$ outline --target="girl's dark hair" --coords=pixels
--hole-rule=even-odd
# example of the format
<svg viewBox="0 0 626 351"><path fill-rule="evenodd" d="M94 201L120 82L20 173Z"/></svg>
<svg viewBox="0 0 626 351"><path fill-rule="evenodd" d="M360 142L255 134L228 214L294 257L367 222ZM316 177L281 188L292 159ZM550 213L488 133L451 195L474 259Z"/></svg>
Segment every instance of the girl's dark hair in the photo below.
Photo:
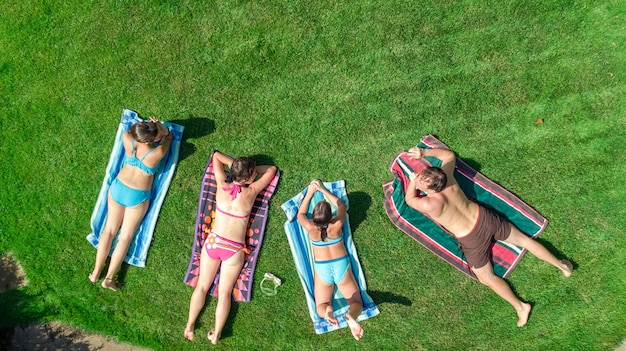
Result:
<svg viewBox="0 0 626 351"><path fill-rule="evenodd" d="M248 157L241 157L233 160L233 162L230 168L230 174L233 181L239 182L243 182L249 179L254 173L256 166L256 161Z"/></svg>
<svg viewBox="0 0 626 351"><path fill-rule="evenodd" d="M312 220L317 227L321 230L321 240L325 241L328 235L327 232L328 225L331 219L332 219L332 215L331 208L329 203L325 201L319 201L315 206L312 215Z"/></svg>
<svg viewBox="0 0 626 351"><path fill-rule="evenodd" d="M428 188L437 192L442 191L445 187L447 183L447 177L445 173L441 168L437 167L428 167L418 175L424 180L429 182Z"/></svg>
<svg viewBox="0 0 626 351"><path fill-rule="evenodd" d="M153 142L158 134L158 127L155 123L149 122L139 122L134 124L130 127L129 132L135 141L145 143Z"/></svg>

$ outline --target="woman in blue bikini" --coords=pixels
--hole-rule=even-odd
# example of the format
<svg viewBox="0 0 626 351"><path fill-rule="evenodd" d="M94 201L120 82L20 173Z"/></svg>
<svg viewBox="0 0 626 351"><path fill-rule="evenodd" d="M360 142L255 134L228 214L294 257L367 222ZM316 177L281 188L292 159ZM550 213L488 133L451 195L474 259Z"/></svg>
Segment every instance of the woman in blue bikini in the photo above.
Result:
<svg viewBox="0 0 626 351"><path fill-rule="evenodd" d="M93 284L99 279L102 269L111 249L112 242L119 230L119 238L116 246L112 254L106 276L100 286L116 291L121 287L114 279L129 248L138 227L142 221L149 207L154 174L161 171L159 164L169 149L172 139L172 135L166 126L154 117L150 117L150 122L138 122L131 126L128 132L121 135L125 151L122 168L113 181L109 189L107 219L98 244L94 269L88 278Z"/></svg>
<svg viewBox="0 0 626 351"><path fill-rule="evenodd" d="M302 203L299 208L297 216L298 221L309 234L314 256L314 296L316 304L317 313L322 316L332 325L338 325L332 306L332 301L335 284L350 306L345 318L355 339L359 340L363 335L363 330L356 320L362 310L362 300L358 286L351 270L350 259L347 253L343 238L343 233L342 229L346 214L346 206L344 202L325 188L322 182L314 179L310 184ZM316 191L321 191L326 200L319 201L315 206L312 215L312 219L308 218L307 213L312 197ZM329 201L334 203L337 208L337 214L333 217Z"/></svg>
<svg viewBox="0 0 626 351"><path fill-rule="evenodd" d="M245 258L245 239L250 215L256 197L271 181L276 173L276 166L256 166L256 162L249 158L238 158L234 159L216 150L214 155L213 164L214 174L217 185L215 217L212 222L211 232L207 237L201 252L200 265L200 270L197 284L191 297L188 320L184 332L185 339L193 340L194 334L195 322L201 310L204 306L207 294L212 284L218 268L220 269L218 300L215 312L215 328L207 333L207 337L215 345L218 341L231 308L231 296L234 285L241 272ZM229 166L232 183L227 183L226 177L225 166Z"/></svg>

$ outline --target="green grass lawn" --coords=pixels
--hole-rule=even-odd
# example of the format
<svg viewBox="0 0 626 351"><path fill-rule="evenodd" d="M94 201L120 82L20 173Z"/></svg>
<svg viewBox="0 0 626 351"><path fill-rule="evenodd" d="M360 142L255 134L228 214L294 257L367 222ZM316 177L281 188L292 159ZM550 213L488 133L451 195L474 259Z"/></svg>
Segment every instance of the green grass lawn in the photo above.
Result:
<svg viewBox="0 0 626 351"><path fill-rule="evenodd" d="M218 350L290 350L349 349L380 350L613 350L626 336L626 205L626 82L626 3L622 1L347 1L42 1L1 1L0 7L0 253L11 252L24 268L30 285L0 294L0 326L24 325L37 320L58 320L154 350L201 350L210 346L204 335L213 325L214 298L197 322L195 342L182 338L192 289L182 282L189 261L201 176L213 148L235 155L262 155L283 173L272 203L263 248L259 256L252 302L234 305ZM539 240L558 255L570 258L577 266L571 278L527 254L508 280L521 298L535 305L528 324L519 330L513 309L489 289L463 275L395 228L384 213L381 183L391 177L387 167L396 153L414 146L424 134L434 134L484 174L509 189L549 219L550 224ZM96 252L85 238L123 107L186 126L179 164L159 217L146 268L122 266L123 288L118 294L88 283ZM279 206L314 179L347 181L353 234L371 294L382 313L362 323L366 336L357 343L346 329L316 336L283 228L285 217ZM277 296L265 297L257 286L264 272L272 272L284 281Z"/></svg>

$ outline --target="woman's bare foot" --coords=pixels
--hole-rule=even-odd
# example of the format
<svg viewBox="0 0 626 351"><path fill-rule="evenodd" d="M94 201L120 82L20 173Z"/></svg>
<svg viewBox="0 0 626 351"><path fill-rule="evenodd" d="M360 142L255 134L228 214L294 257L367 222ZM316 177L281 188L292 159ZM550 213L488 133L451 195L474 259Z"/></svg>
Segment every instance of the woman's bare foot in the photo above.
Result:
<svg viewBox="0 0 626 351"><path fill-rule="evenodd" d="M325 318L329 324L333 326L337 326L338 324L338 322L336 318L335 317L334 312L331 306L328 306L326 309Z"/></svg>
<svg viewBox="0 0 626 351"><path fill-rule="evenodd" d="M88 277L91 283L95 284L97 281L99 277L93 272L89 274Z"/></svg>
<svg viewBox="0 0 626 351"><path fill-rule="evenodd" d="M527 322L529 318L530 310L531 312L532 307L530 304L526 303L522 303L522 309L517 311L518 317L518 319L517 326L520 327L524 326Z"/></svg>
<svg viewBox="0 0 626 351"><path fill-rule="evenodd" d="M110 289L114 291L118 291L120 288L119 284L116 282L111 278L105 278L101 284L102 287L105 288Z"/></svg>
<svg viewBox="0 0 626 351"><path fill-rule="evenodd" d="M572 274L573 269L573 265L570 261L566 259L565 259L560 260L560 261L562 265L560 268L562 271L565 277L570 277Z"/></svg>
<svg viewBox="0 0 626 351"><path fill-rule="evenodd" d="M345 318L351 330L352 334L356 340L360 340L362 337L364 333L363 329L358 323L350 314L346 313Z"/></svg>
<svg viewBox="0 0 626 351"><path fill-rule="evenodd" d="M192 328L186 327L184 331L184 337L187 339L191 341L193 341L194 337L194 329L195 328L191 327Z"/></svg>
<svg viewBox="0 0 626 351"><path fill-rule="evenodd" d="M207 337L211 342L211 343L215 345L218 341L220 337L220 335L216 333L212 330L210 330L207 335Z"/></svg>

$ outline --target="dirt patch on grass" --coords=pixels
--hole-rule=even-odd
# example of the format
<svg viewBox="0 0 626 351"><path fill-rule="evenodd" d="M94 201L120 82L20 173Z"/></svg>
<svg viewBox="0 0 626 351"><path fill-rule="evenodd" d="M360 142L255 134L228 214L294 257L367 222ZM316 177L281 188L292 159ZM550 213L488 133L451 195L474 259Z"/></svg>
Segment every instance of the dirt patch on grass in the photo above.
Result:
<svg viewBox="0 0 626 351"><path fill-rule="evenodd" d="M26 327L8 327L0 328L0 351L20 351L43 350L47 351L58 350L81 351L101 350L114 351L149 351L151 350L120 343L109 337L86 332L80 329L58 322L43 323L35 322ZM9 253L5 253L0 259L0 293L10 289L14 289L28 285L28 281L21 266Z"/></svg>
<svg viewBox="0 0 626 351"><path fill-rule="evenodd" d="M4 328L0 332L0 337L4 340L0 346L0 350L22 351L47 350L89 351L94 350L121 351L150 351L147 349L141 348L126 344L119 343L112 339L104 336L87 333L81 330L59 322L51 322L49 323L34 323L24 328L20 327Z"/></svg>
<svg viewBox="0 0 626 351"><path fill-rule="evenodd" d="M15 289L24 286L28 285L24 272L22 268L12 257L10 253L2 255L0 262L0 293L7 290L11 289Z"/></svg>

